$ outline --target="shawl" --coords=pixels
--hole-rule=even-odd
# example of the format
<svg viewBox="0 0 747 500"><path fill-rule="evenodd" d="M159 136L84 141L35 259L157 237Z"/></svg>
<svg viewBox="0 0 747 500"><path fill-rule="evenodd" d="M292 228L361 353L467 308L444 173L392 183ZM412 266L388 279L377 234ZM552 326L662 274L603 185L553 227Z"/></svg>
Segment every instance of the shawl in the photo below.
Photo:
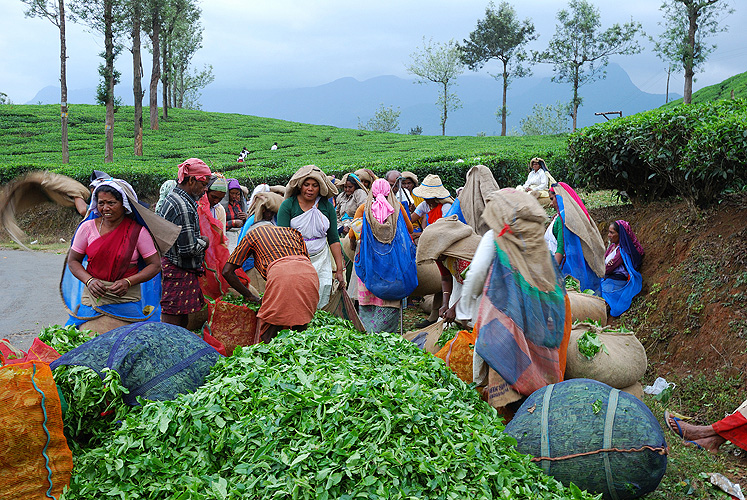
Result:
<svg viewBox="0 0 747 500"><path fill-rule="evenodd" d="M459 221L457 215L442 218L427 226L423 231L418 242L416 260L419 265L436 260L443 255L469 261L473 258L481 239L471 227Z"/></svg>
<svg viewBox="0 0 747 500"><path fill-rule="evenodd" d="M319 186L319 195L324 198L329 198L338 194L338 190L334 184L329 180L322 170L314 165L307 165L299 169L291 178L285 188L285 198L289 198L294 195L299 194L302 183L308 178L312 178L318 182Z"/></svg>
<svg viewBox="0 0 747 500"><path fill-rule="evenodd" d="M600 278L604 276L605 272L604 260L605 246L596 224L588 213L583 203L573 189L566 184L561 182L552 187L554 194L562 198L565 217L563 221L566 228L576 235L580 241L584 259L593 273Z"/></svg>
<svg viewBox="0 0 747 500"><path fill-rule="evenodd" d="M483 218L495 233L497 246L507 255L512 268L518 271L530 285L544 292L552 291L556 288L555 269L544 239L546 213L537 200L529 194L512 188L504 188L489 195Z"/></svg>
<svg viewBox="0 0 747 500"><path fill-rule="evenodd" d="M642 246L626 220L617 220L616 223L625 231L618 231L620 238L620 245L630 256L635 269L639 271L642 261L642 257L644 254L644 250Z"/></svg>
<svg viewBox="0 0 747 500"><path fill-rule="evenodd" d="M461 210L465 221L469 226L473 228L478 235L482 236L487 232L489 228L486 222L482 218L488 196L493 192L500 189L490 170L485 165L478 165L473 167L468 171L464 188L458 196Z"/></svg>

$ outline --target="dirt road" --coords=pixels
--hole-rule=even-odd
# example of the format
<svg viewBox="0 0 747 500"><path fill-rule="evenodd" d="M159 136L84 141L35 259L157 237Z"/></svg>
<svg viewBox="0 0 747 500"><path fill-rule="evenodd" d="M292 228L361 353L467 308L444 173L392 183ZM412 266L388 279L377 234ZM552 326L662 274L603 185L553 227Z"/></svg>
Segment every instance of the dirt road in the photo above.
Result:
<svg viewBox="0 0 747 500"><path fill-rule="evenodd" d="M59 282L65 254L12 250L0 250L0 338L7 338L17 347L27 350L42 328L51 324L64 324L68 317L59 294Z"/></svg>

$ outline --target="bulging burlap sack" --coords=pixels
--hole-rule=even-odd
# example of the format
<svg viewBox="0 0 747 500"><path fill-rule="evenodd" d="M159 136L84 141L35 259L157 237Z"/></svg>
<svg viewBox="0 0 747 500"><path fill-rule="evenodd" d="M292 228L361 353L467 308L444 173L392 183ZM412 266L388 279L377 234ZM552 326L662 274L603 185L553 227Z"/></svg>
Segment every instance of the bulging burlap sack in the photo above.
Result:
<svg viewBox="0 0 747 500"><path fill-rule="evenodd" d="M606 325L608 319L606 302L600 297L593 295L570 291L569 290L568 295L570 301L572 320L575 322L595 321L602 325Z"/></svg>
<svg viewBox="0 0 747 500"><path fill-rule="evenodd" d="M632 332L626 332L614 331L610 328L599 328L588 323L577 323L572 330L568 347L565 379L586 378L599 381L618 389L623 389L635 384L643 377L647 367L647 356L644 348ZM590 329L596 332L599 339L607 348L608 354L602 349L590 360L578 351L578 339Z"/></svg>

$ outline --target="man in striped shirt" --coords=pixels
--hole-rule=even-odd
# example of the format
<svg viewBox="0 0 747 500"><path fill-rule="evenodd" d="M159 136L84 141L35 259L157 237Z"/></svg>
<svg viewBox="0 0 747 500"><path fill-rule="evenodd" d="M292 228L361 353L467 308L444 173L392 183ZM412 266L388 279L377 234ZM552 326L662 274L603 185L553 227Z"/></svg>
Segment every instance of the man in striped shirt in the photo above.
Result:
<svg viewBox="0 0 747 500"><path fill-rule="evenodd" d="M274 338L280 330L291 328L295 330L303 330L314 315L319 298L319 281L318 276L309 258L307 249L300 232L295 229L264 224L250 230L232 253L223 269L223 276L232 287L250 301L263 303L257 315L260 320L259 327L262 341L268 342ZM264 295L261 299L253 294L238 278L235 273L252 254L254 258L257 271L267 282Z"/></svg>

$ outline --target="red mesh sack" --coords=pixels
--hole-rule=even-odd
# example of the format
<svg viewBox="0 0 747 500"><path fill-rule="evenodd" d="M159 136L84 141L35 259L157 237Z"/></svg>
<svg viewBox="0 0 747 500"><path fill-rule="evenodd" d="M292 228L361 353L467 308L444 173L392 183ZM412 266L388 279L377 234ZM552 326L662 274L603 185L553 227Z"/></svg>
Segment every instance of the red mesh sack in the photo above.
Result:
<svg viewBox="0 0 747 500"><path fill-rule="evenodd" d="M48 498L59 498L64 486L69 485L72 469L72 455L63 432L63 424L60 398L48 364L38 362L29 362L0 367L0 443L0 482L3 498L12 498L18 500Z"/></svg>
<svg viewBox="0 0 747 500"><path fill-rule="evenodd" d="M209 322L203 333L207 333L224 345L225 351L228 355L232 354L236 346L248 346L256 343L255 335L257 331L257 319L256 312L245 306L232 304L219 299L214 303L208 303L209 315Z"/></svg>
<svg viewBox="0 0 747 500"><path fill-rule="evenodd" d="M39 361L49 364L61 356L56 350L36 337L33 342L31 347L27 353L14 347L7 339L0 340L0 364L5 365L23 363L29 361Z"/></svg>

